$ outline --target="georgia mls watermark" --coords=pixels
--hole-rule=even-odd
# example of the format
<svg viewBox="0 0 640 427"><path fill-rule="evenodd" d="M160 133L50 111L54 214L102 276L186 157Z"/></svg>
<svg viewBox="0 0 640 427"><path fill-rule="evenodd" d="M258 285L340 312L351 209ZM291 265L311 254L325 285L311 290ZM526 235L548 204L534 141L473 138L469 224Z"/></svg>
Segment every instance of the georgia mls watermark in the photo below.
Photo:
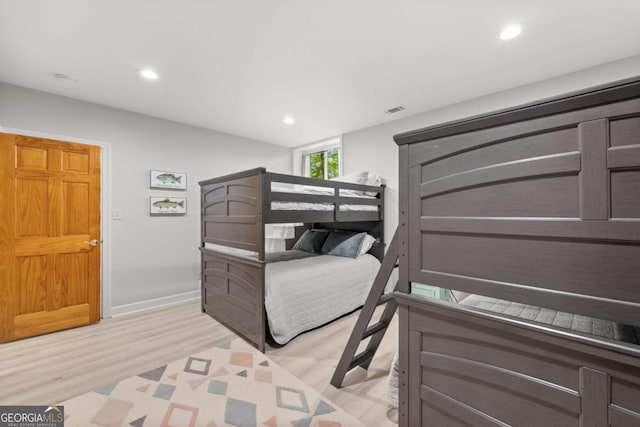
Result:
<svg viewBox="0 0 640 427"><path fill-rule="evenodd" d="M0 427L64 427L64 406L0 406Z"/></svg>

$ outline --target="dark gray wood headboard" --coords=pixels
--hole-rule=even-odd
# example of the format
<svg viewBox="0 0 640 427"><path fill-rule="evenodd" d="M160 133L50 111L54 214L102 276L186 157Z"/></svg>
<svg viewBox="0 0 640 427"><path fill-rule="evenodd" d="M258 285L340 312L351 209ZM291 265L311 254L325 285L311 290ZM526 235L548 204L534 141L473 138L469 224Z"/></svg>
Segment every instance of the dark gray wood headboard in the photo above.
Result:
<svg viewBox="0 0 640 427"><path fill-rule="evenodd" d="M640 425L640 347L586 334L525 320L410 294L412 281L640 327L640 77L577 94L395 136L400 148L400 272L398 300L400 309L399 394L399 426L523 426L628 427Z"/></svg>
<svg viewBox="0 0 640 427"><path fill-rule="evenodd" d="M408 280L631 324L640 324L640 80L631 80L612 86L485 116L395 136L401 151L401 188L407 189L401 197L401 221L408 250Z"/></svg>

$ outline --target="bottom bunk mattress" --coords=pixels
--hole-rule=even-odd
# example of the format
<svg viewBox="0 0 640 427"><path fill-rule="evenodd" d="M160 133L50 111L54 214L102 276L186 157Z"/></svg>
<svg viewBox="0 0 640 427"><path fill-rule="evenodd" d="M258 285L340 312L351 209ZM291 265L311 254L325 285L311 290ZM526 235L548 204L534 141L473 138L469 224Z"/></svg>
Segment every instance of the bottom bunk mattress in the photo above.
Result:
<svg viewBox="0 0 640 427"><path fill-rule="evenodd" d="M265 276L265 307L271 335L276 343L285 344L299 334L324 324L354 310L363 305L380 266L379 262L373 255L363 254L354 259L327 255L314 256L282 262L272 262L266 265Z"/></svg>

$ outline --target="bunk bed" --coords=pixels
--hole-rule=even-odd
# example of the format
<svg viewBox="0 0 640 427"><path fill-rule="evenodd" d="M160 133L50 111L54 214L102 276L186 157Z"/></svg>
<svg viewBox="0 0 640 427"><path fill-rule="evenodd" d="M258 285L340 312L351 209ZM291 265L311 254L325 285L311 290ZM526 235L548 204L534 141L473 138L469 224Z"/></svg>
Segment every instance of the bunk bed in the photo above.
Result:
<svg viewBox="0 0 640 427"><path fill-rule="evenodd" d="M399 426L545 426L616 427L640 425L640 346L633 344L640 326L640 79L636 78L533 104L396 135L400 161L399 291L395 294L399 305ZM537 307L541 312L572 315L611 327L612 335L563 326L554 321L536 322L537 316L509 316L510 307ZM425 284L465 295L457 303L422 297L415 290ZM622 334L614 325L626 325Z"/></svg>
<svg viewBox="0 0 640 427"><path fill-rule="evenodd" d="M366 174L356 174L352 182L333 180L320 180L268 172L264 167L201 181L201 306L203 311L241 335L261 351L265 350L267 338L271 336L277 344L283 344L301 332L321 325L362 305L384 254L384 185ZM313 254L293 249L295 242L303 236L306 230L330 233L367 233L373 242L369 251L355 259ZM294 236L286 241L286 252L269 253L265 249L265 224L296 224Z"/></svg>

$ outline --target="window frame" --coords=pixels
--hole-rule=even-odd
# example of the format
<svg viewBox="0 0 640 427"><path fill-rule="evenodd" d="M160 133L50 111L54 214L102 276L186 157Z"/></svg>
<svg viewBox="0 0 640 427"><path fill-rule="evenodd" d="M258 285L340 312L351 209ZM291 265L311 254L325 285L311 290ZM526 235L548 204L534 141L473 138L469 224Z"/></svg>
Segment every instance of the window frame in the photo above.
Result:
<svg viewBox="0 0 640 427"><path fill-rule="evenodd" d="M316 153L323 152L327 152L332 149L338 149L338 176L342 176L344 159L342 143L342 137L341 135L299 147L293 150L293 171L301 176L310 177L310 155ZM324 176L327 177L327 167L328 161L327 156L325 156L324 167Z"/></svg>
<svg viewBox="0 0 640 427"><path fill-rule="evenodd" d="M342 174L340 172L340 168L342 161L342 157L340 147L336 146L332 146L332 147L311 152L303 155L303 176L313 178L311 175L311 155L323 153L323 177L325 177L320 179L330 179L338 177ZM328 167L329 163L329 151L333 151L331 150L336 150L338 154L338 172L337 176L333 177L329 177L329 171Z"/></svg>

